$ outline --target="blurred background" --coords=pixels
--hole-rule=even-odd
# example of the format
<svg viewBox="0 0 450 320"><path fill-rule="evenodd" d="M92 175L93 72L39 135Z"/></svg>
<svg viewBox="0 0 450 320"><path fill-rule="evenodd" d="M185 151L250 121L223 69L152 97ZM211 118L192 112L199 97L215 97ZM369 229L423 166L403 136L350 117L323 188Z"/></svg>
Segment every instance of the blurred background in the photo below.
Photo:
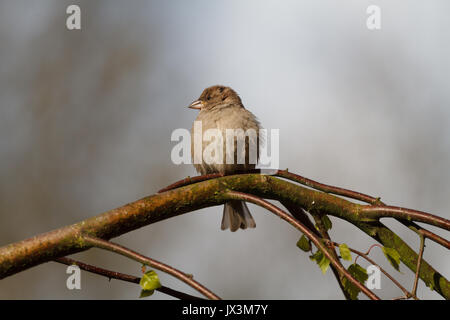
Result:
<svg viewBox="0 0 450 320"><path fill-rule="evenodd" d="M245 106L257 115L264 128L280 128L280 167L316 180L380 197L387 203L426 211L450 218L450 81L450 26L448 1L346 1L145 1L46 1L0 0L0 246L88 218L146 196L175 181L196 173L190 165L175 166L170 159L172 131L177 128L190 128L197 112L186 108L208 86L218 84L230 85L239 93ZM151 225L113 240L189 273L220 296L231 299L343 299L330 269L326 275L295 245L301 234L265 210L249 205L257 223L257 229L237 232L220 231L222 207L208 208ZM67 290L65 265L49 262L0 281L0 299L136 299L140 291L138 286L82 272L81 290ZM71 256L84 262L135 275L140 275L140 265L119 256L94 249ZM331 237L364 252L375 241L349 224L332 217ZM447 250L428 241L424 258L446 277L450 277L450 257ZM403 264L397 273L376 247L370 255L408 288L412 288L414 274ZM66 27L66 7L75 3L81 7L81 30L68 31ZM381 7L381 30L368 30L366 9L371 3ZM397 223L385 218L386 223L415 249L420 246L417 236ZM378 294L388 299L402 293L383 276ZM198 294L180 282L160 272L162 284L191 293ZM419 298L440 299L437 294L419 282ZM150 299L171 298L161 293L155 293Z"/></svg>

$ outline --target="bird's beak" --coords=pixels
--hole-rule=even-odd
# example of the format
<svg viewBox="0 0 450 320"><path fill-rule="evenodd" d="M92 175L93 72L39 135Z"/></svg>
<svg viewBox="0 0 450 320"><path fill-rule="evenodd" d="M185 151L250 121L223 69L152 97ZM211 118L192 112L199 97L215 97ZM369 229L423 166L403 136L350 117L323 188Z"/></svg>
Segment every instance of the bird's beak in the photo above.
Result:
<svg viewBox="0 0 450 320"><path fill-rule="evenodd" d="M197 100L193 102L187 107L193 109L202 110L200 109L204 106L203 105L202 101L198 100Z"/></svg>

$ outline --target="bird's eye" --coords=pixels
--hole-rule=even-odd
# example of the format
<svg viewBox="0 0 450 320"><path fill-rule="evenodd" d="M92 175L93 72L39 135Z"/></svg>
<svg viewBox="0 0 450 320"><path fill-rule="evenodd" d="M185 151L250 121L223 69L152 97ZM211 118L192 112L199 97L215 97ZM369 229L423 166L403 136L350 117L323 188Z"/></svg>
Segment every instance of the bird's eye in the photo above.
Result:
<svg viewBox="0 0 450 320"><path fill-rule="evenodd" d="M211 96L207 96L207 100L210 100L211 98Z"/></svg>

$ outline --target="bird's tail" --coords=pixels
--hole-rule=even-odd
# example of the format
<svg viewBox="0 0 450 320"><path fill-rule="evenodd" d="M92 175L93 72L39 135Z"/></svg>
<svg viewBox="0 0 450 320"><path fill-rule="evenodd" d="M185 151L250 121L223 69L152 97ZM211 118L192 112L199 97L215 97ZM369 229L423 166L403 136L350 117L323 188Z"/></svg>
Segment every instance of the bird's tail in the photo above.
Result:
<svg viewBox="0 0 450 320"><path fill-rule="evenodd" d="M229 228L233 232L239 229L254 228L257 226L245 202L237 200L233 200L226 203L224 207L223 216L221 225L221 229L225 230Z"/></svg>

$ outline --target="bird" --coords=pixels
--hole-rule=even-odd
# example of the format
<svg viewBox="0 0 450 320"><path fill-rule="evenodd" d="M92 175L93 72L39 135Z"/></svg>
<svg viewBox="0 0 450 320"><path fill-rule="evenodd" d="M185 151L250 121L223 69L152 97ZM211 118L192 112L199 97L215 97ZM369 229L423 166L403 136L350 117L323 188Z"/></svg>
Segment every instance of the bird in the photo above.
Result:
<svg viewBox="0 0 450 320"><path fill-rule="evenodd" d="M221 85L214 85L203 90L199 98L190 104L188 107L199 111L191 130L191 155L196 171L202 175L214 173L220 173L226 175L245 172L255 169L259 152L259 131L261 127L257 118L249 111L244 106L239 96L232 88ZM209 142L203 138L201 143L199 143L202 147L199 161L195 162L194 132L195 122L201 122L202 133L210 129L217 129L221 134L223 138L222 144L223 146L223 161L216 163L208 163L203 152L207 146ZM230 229L233 233L239 229L255 228L256 224L245 202L238 200L231 200L224 204L221 226L222 230ZM227 156L226 149L227 145L226 141L227 129L241 130L256 133L256 135L248 135L245 139L245 149L237 141L237 136L234 136L233 141L234 148L228 148L233 154L232 164L225 157ZM252 151L256 152L256 159L252 158ZM242 161L238 161L240 155Z"/></svg>

